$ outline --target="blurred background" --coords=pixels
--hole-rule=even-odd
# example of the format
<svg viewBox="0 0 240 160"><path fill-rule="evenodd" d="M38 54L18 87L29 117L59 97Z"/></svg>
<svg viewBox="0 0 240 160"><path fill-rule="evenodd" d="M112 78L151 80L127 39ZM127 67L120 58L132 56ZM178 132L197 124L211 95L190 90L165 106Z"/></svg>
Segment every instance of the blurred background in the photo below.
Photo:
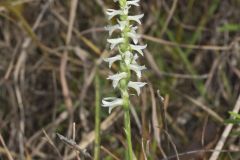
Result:
<svg viewBox="0 0 240 160"><path fill-rule="evenodd" d="M56 132L69 138L75 133L75 141L83 151L79 156L93 155L94 141L95 107L103 97L119 94L117 90L112 89L111 81L106 80L107 75L117 71L117 64L111 70L102 59L112 54L106 41L108 34L103 28L109 24L114 24L116 20L108 21L104 11L108 8L118 8L112 0L80 0L74 5L71 0L0 0L0 159L19 159L34 160L77 159L78 155L74 148L57 137ZM141 0L140 7L131 10L133 14L144 13L144 17L139 32L142 36L142 43L148 44L144 57L140 57L141 64L145 64L148 69L144 71L142 81L149 83L144 88L140 96L131 96L132 110L132 121L133 150L138 160L144 160L147 156L149 160L166 159L197 160L208 159L219 140L226 126L225 120L229 118L229 112L240 105L236 103L240 92L240 0ZM124 151L126 147L125 136L123 128L123 114L120 107L114 109L110 115L108 109L101 107L101 144L100 159L124 159ZM238 134L232 134L240 130L239 125L234 125L218 159L229 160L240 160L240 139ZM165 101L158 96L158 90ZM100 81L95 81L96 75Z"/></svg>

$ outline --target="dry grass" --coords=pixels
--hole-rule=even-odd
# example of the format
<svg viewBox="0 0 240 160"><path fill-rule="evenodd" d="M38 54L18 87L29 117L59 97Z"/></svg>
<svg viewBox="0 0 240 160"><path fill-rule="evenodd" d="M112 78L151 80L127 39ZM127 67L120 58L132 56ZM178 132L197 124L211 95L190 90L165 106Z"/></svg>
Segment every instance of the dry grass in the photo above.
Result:
<svg viewBox="0 0 240 160"><path fill-rule="evenodd" d="M98 68L99 72L100 84L100 93L102 97L113 93L110 82L106 80L106 76L110 71L106 63L102 63L102 57L111 54L106 43L107 34L103 28L108 23L103 9L115 7L113 0L73 0L69 1L55 0L6 0L0 2L0 159L49 159L83 159L84 154L77 155L73 149L57 138L56 133L72 138L72 123L76 122L75 140L78 144L79 149L93 157L95 97L94 77ZM239 25L240 5L239 0L204 0L200 1L188 0L161 0L142 0L140 9L145 15L141 29L142 40L148 44L148 48L145 52L145 59L141 58L149 69L144 73L144 79L149 85L144 90L141 96L132 98L132 130L134 150L138 160L142 160L147 157L152 160L159 159L203 159L209 158L225 129L224 120L229 117L228 112L233 110L240 92L240 29ZM110 116L105 108L101 110L101 159L124 159L124 151L125 145L121 110L116 108ZM228 138L224 142L219 159L240 159L239 137L227 134ZM157 94L158 89L166 101L161 101ZM234 126L230 131L240 129Z"/></svg>

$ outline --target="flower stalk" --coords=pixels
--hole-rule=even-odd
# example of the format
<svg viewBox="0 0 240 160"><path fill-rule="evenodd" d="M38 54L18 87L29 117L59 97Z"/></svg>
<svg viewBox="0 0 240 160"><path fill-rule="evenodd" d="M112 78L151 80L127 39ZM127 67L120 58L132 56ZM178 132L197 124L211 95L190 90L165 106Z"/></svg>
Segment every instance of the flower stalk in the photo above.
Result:
<svg viewBox="0 0 240 160"><path fill-rule="evenodd" d="M97 71L95 78L95 138L94 155L94 160L99 160L100 158L100 118L101 114L100 107L100 87L98 73Z"/></svg>
<svg viewBox="0 0 240 160"><path fill-rule="evenodd" d="M122 106L124 110L124 127L126 135L128 147L128 159L133 160L133 156L131 136L130 108L129 93L128 91L130 87L135 90L138 96L140 95L141 89L147 83L143 82L135 82L130 80L133 78L131 73L135 73L138 80L141 78L141 71L147 68L145 66L141 66L137 64L138 54L143 56L143 51L141 51L147 47L147 45L138 45L138 40L140 37L136 32L138 27L133 25L137 24L141 24L140 20L143 16L143 14L137 15L129 15L129 9L133 6L139 6L139 0L115 0L113 1L119 4L119 10L112 9L108 9L106 13L108 15L108 19L117 18L117 24L112 26L107 26L106 28L109 32L109 36L112 36L115 31L120 31L118 37L106 39L110 44L110 49L113 49L117 47L119 53L115 56L105 59L105 61L109 63L109 69L114 62L119 62L119 72L113 75L111 75L106 79L112 80L113 88L117 88L121 94L121 98L109 97L102 99L102 107L109 107L109 114L112 110L112 109L118 106Z"/></svg>

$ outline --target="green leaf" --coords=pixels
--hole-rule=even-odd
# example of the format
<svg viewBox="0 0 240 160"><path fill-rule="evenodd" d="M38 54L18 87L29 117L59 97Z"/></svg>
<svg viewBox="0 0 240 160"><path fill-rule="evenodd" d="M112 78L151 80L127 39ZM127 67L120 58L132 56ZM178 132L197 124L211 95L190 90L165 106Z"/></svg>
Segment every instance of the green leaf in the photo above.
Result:
<svg viewBox="0 0 240 160"><path fill-rule="evenodd" d="M234 119L228 119L224 121L226 122L225 123L238 124L240 124L240 120Z"/></svg>
<svg viewBox="0 0 240 160"><path fill-rule="evenodd" d="M240 121L240 114L233 112L229 112L229 114L235 118L239 119Z"/></svg>
<svg viewBox="0 0 240 160"><path fill-rule="evenodd" d="M228 32L233 32L240 31L240 24L234 24L228 23L230 24L225 24L217 29L219 32L230 31Z"/></svg>

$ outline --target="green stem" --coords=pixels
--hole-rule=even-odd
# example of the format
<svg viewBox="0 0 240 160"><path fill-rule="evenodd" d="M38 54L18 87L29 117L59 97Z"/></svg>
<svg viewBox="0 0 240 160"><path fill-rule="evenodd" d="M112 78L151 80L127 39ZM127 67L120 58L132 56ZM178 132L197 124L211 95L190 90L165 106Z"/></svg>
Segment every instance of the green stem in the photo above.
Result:
<svg viewBox="0 0 240 160"><path fill-rule="evenodd" d="M128 160L133 160L133 153L132 148L131 135L131 131L130 112L129 106L124 106L124 123L126 135L128 147Z"/></svg>
<svg viewBox="0 0 240 160"><path fill-rule="evenodd" d="M128 147L128 151L127 149L128 155L128 160L133 160L132 142L131 139L131 127L130 114L129 95L126 88L124 89L126 90L122 90L122 96L124 103L123 102L124 114L124 126L126 134L127 141Z"/></svg>
<svg viewBox="0 0 240 160"><path fill-rule="evenodd" d="M100 89L98 73L96 73L95 82L95 138L94 155L94 160L99 160L100 158L100 95L99 91L100 93Z"/></svg>
<svg viewBox="0 0 240 160"><path fill-rule="evenodd" d="M127 90L128 88L128 83L130 79L131 75L131 74L129 66L126 65L124 61L123 61L121 62L120 63L120 68L121 72L126 72L128 76L127 77L127 78L121 80L119 88L121 92L121 96L123 100L124 116L124 127L126 134L128 148L127 149L128 160L133 160L133 154L131 136L131 131L130 112L130 108L129 95ZM130 27L129 21L123 30L121 35L124 40L124 42L120 47L121 52L123 57L125 56L124 53L129 50L130 46L129 42L129 38L127 34L128 31ZM119 4L121 9L125 8L126 6L126 0L119 0ZM127 20L127 16L129 15L121 15L120 18L120 20L125 21Z"/></svg>

